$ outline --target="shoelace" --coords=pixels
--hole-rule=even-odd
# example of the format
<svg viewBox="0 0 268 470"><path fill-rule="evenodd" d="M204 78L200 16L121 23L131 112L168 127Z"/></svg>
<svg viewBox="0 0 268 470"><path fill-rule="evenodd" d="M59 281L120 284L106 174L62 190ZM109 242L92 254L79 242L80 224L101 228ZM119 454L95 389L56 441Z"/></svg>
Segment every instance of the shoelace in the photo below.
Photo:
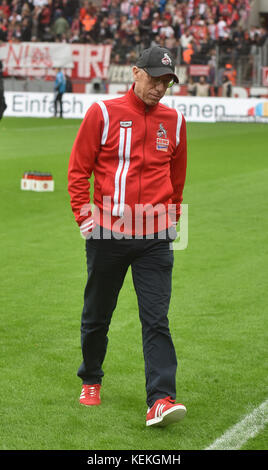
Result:
<svg viewBox="0 0 268 470"><path fill-rule="evenodd" d="M164 400L172 404L175 404L175 400L173 399L169 396L164 399Z"/></svg>
<svg viewBox="0 0 268 470"><path fill-rule="evenodd" d="M95 386L92 386L88 385L84 387L86 395L87 394L91 396L89 397L93 397L97 396L98 390L99 389Z"/></svg>
<svg viewBox="0 0 268 470"><path fill-rule="evenodd" d="M162 406L166 406L168 403L175 404L175 400L173 399L169 396L167 397L166 397L162 400L167 403L164 403L166 404ZM147 413L151 411L149 410L153 409L149 407L147 410Z"/></svg>

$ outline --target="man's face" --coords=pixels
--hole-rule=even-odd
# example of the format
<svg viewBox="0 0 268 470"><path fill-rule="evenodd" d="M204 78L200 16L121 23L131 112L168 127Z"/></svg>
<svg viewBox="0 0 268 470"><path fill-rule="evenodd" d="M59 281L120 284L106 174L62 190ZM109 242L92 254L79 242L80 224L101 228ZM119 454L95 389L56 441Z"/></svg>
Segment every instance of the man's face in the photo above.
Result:
<svg viewBox="0 0 268 470"><path fill-rule="evenodd" d="M134 90L136 95L148 106L155 106L161 99L164 95L173 77L169 74L159 77L151 77L148 73L141 69L135 66L133 69L133 73L135 84Z"/></svg>

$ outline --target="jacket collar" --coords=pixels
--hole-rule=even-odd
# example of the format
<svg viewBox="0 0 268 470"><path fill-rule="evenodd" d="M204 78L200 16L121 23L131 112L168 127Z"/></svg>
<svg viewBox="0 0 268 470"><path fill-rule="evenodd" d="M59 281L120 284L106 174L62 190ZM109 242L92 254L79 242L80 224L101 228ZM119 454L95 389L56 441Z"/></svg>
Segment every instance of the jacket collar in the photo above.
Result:
<svg viewBox="0 0 268 470"><path fill-rule="evenodd" d="M126 95L128 100L132 106L133 107L140 113L143 114L154 111L158 106L158 104L157 104L154 106L149 106L144 103L135 93L134 90L135 84L134 82L132 86Z"/></svg>

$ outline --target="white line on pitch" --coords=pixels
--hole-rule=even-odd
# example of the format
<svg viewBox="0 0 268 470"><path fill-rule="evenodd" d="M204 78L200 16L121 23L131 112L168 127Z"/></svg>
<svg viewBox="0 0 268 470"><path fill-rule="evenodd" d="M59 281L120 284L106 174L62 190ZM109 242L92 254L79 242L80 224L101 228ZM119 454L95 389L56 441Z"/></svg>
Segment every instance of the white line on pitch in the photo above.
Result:
<svg viewBox="0 0 268 470"><path fill-rule="evenodd" d="M213 443L208 447L204 450L238 450L251 438L255 437L258 433L262 431L268 421L268 400L266 400L258 407L253 410L253 412L246 416L244 419L228 430L219 438Z"/></svg>

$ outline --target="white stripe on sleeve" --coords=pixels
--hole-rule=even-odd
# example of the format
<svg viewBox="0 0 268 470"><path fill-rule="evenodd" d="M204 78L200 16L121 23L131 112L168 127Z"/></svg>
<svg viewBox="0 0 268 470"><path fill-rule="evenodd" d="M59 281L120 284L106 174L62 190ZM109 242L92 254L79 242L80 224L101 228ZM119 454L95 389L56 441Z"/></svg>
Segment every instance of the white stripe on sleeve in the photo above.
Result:
<svg viewBox="0 0 268 470"><path fill-rule="evenodd" d="M180 133L182 121L182 114L179 110L175 110L177 111L178 118L177 119L176 136L176 146L178 146L180 142Z"/></svg>
<svg viewBox="0 0 268 470"><path fill-rule="evenodd" d="M108 134L109 126L109 117L108 112L106 106L103 101L98 101L97 103L100 107L102 111L104 122L104 127L102 135L101 143L103 146L106 142Z"/></svg>

